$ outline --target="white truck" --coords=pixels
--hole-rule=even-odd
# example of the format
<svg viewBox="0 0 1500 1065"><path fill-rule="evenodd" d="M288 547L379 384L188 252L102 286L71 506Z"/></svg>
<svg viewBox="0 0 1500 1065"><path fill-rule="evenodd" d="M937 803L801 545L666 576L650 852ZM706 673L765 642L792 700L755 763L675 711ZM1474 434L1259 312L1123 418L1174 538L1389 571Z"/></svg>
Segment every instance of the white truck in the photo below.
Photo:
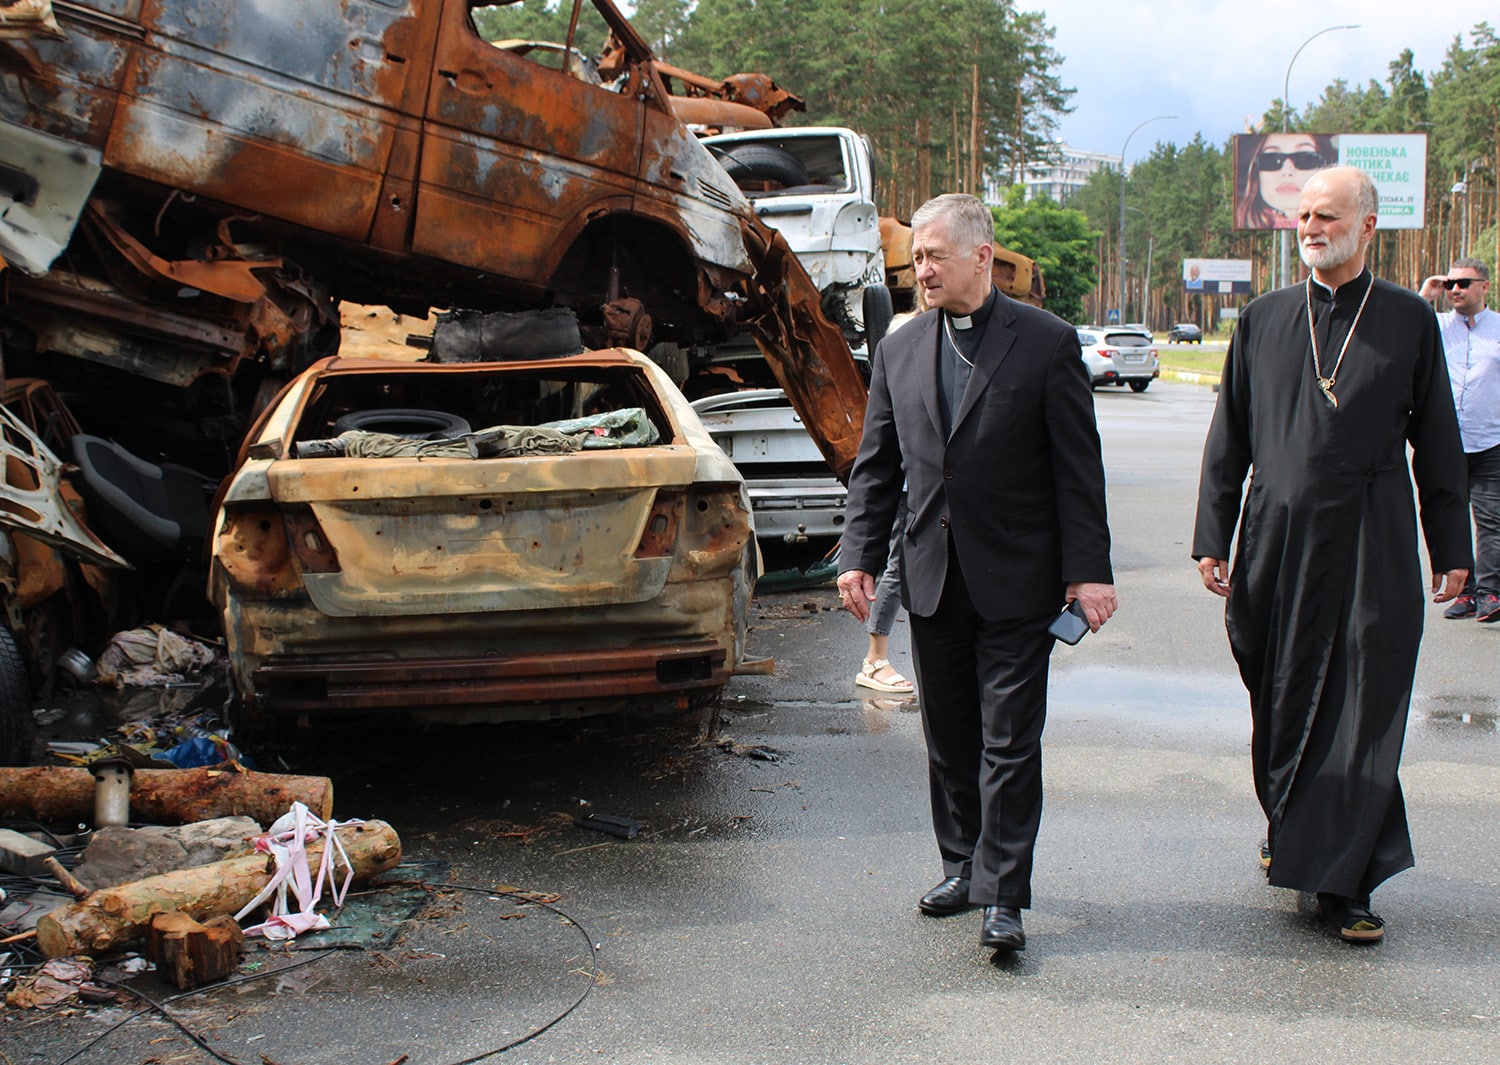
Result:
<svg viewBox="0 0 1500 1065"><path fill-rule="evenodd" d="M759 219L780 232L820 293L822 312L842 330L857 359L864 363L891 324L892 308L876 204L872 152L867 137L848 128L816 126L749 130L706 137L703 141L751 203ZM686 387L707 429L744 475L755 514L757 535L764 543L825 544L838 537L843 527L846 491L820 457L801 420L774 383L757 375L755 352L747 350L745 359L727 358L722 346Z"/></svg>
<svg viewBox="0 0 1500 1065"><path fill-rule="evenodd" d="M758 218L781 232L821 294L824 313L842 328L852 347L871 353L888 328L892 315L891 295L885 284L885 266L875 192L872 149L866 136L848 128L816 126L743 131L707 137L703 141L751 202Z"/></svg>

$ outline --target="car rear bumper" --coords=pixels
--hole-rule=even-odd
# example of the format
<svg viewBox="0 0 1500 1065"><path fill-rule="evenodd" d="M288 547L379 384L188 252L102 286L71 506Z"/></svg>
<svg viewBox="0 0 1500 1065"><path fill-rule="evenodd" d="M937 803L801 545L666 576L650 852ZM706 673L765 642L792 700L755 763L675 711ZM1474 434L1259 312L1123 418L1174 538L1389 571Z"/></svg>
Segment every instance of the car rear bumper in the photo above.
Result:
<svg viewBox="0 0 1500 1065"><path fill-rule="evenodd" d="M450 658L431 657L373 661L352 659L312 662L262 662L253 673L257 696L252 717L259 719L345 715L376 716L417 713L425 720L520 720L577 715L585 702L604 710L629 697L669 698L719 690L731 676L725 648L711 639L640 647Z"/></svg>
<svg viewBox="0 0 1500 1065"><path fill-rule="evenodd" d="M834 477L767 481L747 480L747 489L755 519L756 535L760 540L783 541L799 541L807 537L838 537L844 529L847 491Z"/></svg>

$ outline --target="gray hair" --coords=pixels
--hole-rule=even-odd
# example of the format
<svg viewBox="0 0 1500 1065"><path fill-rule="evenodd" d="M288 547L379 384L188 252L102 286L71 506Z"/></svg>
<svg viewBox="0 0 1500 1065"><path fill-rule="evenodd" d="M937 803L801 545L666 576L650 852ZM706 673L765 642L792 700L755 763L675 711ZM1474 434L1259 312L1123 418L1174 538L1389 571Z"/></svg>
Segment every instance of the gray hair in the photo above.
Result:
<svg viewBox="0 0 1500 1065"><path fill-rule="evenodd" d="M942 224L958 250L968 253L981 246L991 244L994 239L994 219L989 209L977 198L968 194L948 193L932 198L920 206L912 215L911 226L914 231L935 224Z"/></svg>
<svg viewBox="0 0 1500 1065"><path fill-rule="evenodd" d="M1373 179L1368 172L1356 167L1344 165L1324 169L1320 174L1341 176L1346 175L1353 179L1356 206L1361 220L1369 215L1378 215L1379 199L1378 190Z"/></svg>
<svg viewBox="0 0 1500 1065"><path fill-rule="evenodd" d="M1449 269L1471 269L1482 279L1488 281L1490 277L1489 267L1482 259L1471 257L1466 257L1455 260Z"/></svg>

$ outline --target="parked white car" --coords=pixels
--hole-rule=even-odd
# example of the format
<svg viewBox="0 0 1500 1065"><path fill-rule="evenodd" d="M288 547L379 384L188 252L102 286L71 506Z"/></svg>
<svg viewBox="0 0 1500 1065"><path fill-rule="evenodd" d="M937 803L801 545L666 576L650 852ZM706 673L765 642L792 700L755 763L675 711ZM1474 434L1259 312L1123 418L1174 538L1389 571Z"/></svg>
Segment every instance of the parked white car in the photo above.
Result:
<svg viewBox="0 0 1500 1065"><path fill-rule="evenodd" d="M846 489L835 477L780 389L751 389L700 398L691 403L707 431L744 476L754 514L757 537L795 544L816 538L834 538L841 534L845 519Z"/></svg>
<svg viewBox="0 0 1500 1065"><path fill-rule="evenodd" d="M1096 388L1102 385L1127 385L1135 392L1145 392L1152 381L1160 376L1158 353L1148 336L1130 327L1102 329L1095 327L1079 327L1077 331L1082 351L1083 360L1089 372L1091 387Z"/></svg>

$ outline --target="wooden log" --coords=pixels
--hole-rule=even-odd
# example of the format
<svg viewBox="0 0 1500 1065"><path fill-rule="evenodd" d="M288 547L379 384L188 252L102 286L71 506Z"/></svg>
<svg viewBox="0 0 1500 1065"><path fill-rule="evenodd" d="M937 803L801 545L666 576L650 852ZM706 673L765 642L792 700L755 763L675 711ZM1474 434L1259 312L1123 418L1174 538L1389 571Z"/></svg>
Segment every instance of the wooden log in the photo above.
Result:
<svg viewBox="0 0 1500 1065"><path fill-rule="evenodd" d="M155 915L148 927L145 956L157 965L159 974L173 981L179 989L187 989L223 979L234 971L244 954L244 933L230 915L219 915L202 924L180 911Z"/></svg>
<svg viewBox="0 0 1500 1065"><path fill-rule="evenodd" d="M132 820L161 824L186 824L218 817L243 814L267 826L288 811L294 801L300 801L324 821L332 817L333 783L327 778L205 768L187 769L137 770L132 774L130 809ZM0 768L0 819L23 819L47 822L93 821L95 781L88 769L67 767Z"/></svg>
<svg viewBox="0 0 1500 1065"><path fill-rule="evenodd" d="M270 855L256 854L165 874L95 891L86 899L54 910L38 920L38 945L47 956L56 957L108 951L142 939L154 916L177 910L201 922L218 915L235 914L263 889L275 871ZM369 821L359 825L342 826L336 831L358 880L365 880L397 865L401 857L401 844L392 826L380 821ZM325 844L320 840L308 846L308 864L316 873ZM344 864L337 862L337 878L342 881Z"/></svg>
<svg viewBox="0 0 1500 1065"><path fill-rule="evenodd" d="M44 860L44 866L73 897L80 900L88 896L91 890L76 879L72 874L53 857L49 857Z"/></svg>

